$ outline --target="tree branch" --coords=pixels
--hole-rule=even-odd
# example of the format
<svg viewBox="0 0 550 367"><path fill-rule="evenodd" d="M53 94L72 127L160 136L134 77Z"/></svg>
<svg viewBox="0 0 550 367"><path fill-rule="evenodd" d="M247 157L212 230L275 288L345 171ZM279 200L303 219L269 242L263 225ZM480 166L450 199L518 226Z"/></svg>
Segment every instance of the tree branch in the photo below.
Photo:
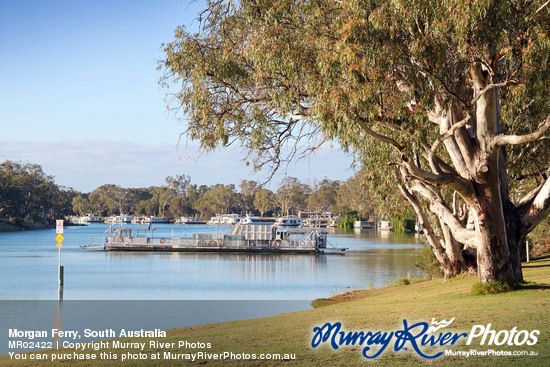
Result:
<svg viewBox="0 0 550 367"><path fill-rule="evenodd" d="M437 139L432 145L429 154L430 157L433 157L437 149L443 141L444 141L454 135L455 131L456 131L460 128L465 126L471 119L471 118L470 114L468 116L459 122L455 124L444 133L440 135Z"/></svg>
<svg viewBox="0 0 550 367"><path fill-rule="evenodd" d="M493 142L496 146L509 145L514 145L521 144L538 140L542 138L544 134L550 127L550 113L544 122L538 126L537 130L531 133L524 135L498 135L494 137Z"/></svg>
<svg viewBox="0 0 550 367"><path fill-rule="evenodd" d="M470 103L472 106L486 93L491 89L505 86L508 84L513 83L517 84L518 82L517 81L512 79L509 79L499 83L493 83L489 84L477 92L475 96L471 101Z"/></svg>
<svg viewBox="0 0 550 367"><path fill-rule="evenodd" d="M529 205L528 209L521 219L526 228L528 233L534 229L540 222L550 214L550 175L545 181L538 189L532 200Z"/></svg>
<svg viewBox="0 0 550 367"><path fill-rule="evenodd" d="M363 118L359 118L358 123L361 129L367 134L377 140L384 143L392 145L400 154L403 154L403 148L398 142L391 138L383 135L381 135L375 132L366 125L366 120Z"/></svg>
<svg viewBox="0 0 550 367"><path fill-rule="evenodd" d="M453 214L441 196L433 190L429 188L425 185L418 181L414 181L412 188L413 191L417 192L430 202L430 210L449 226L453 233L454 239L468 247L476 247L476 234L475 230L465 228L458 219Z"/></svg>
<svg viewBox="0 0 550 367"><path fill-rule="evenodd" d="M437 174L425 171L410 162L404 162L399 164L405 169L408 176L411 176L418 180L424 181L436 185L447 185L460 194L460 195L467 204L471 206L475 205L475 197L473 188L470 182L464 179L459 175L451 173L444 173L444 172Z"/></svg>
<svg viewBox="0 0 550 367"><path fill-rule="evenodd" d="M536 10L535 14L537 14L541 11L547 6L550 4L550 0L547 1Z"/></svg>
<svg viewBox="0 0 550 367"><path fill-rule="evenodd" d="M456 172L463 177L469 177L469 171L473 165L470 155L475 151L475 147L472 143L469 134L463 126L459 126L455 128L452 126L465 124L472 119L465 122L460 115L460 111L456 105L445 108L445 102L440 98L436 98L436 111L439 115L438 123L441 136L441 142L437 143L434 149L434 153L438 146L442 141L453 163ZM445 134L452 128L454 132L447 137ZM429 156L426 160L430 161Z"/></svg>
<svg viewBox="0 0 550 367"><path fill-rule="evenodd" d="M416 212L419 223L425 235L432 250L440 263L441 264L448 263L448 258L444 248L441 244L441 242L437 237L434 230L417 197L405 187L405 186L398 178L398 186L402 194L409 202ZM397 172L395 176L398 176Z"/></svg>

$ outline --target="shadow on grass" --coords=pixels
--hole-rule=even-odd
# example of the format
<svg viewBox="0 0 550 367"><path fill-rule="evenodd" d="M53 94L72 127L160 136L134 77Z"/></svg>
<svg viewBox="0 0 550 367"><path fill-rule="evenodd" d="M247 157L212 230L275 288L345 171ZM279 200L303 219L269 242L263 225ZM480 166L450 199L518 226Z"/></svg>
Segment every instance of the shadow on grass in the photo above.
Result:
<svg viewBox="0 0 550 367"><path fill-rule="evenodd" d="M525 289L526 290L550 290L550 285L546 284L533 284L527 283L529 284L525 284L521 285L519 289L521 290Z"/></svg>
<svg viewBox="0 0 550 367"><path fill-rule="evenodd" d="M522 267L526 269L531 268L541 268L550 267L550 262L545 261L550 259L550 255L544 255L546 256L541 256L530 260L530 262L524 262L522 263ZM542 263L538 263L541 262L542 260Z"/></svg>

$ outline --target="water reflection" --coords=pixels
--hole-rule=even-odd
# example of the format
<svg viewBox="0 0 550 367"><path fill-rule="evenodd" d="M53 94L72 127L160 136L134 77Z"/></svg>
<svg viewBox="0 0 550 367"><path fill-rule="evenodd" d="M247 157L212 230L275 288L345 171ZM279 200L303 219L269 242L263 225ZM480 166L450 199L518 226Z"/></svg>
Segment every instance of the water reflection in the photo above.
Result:
<svg viewBox="0 0 550 367"><path fill-rule="evenodd" d="M331 229L329 239L334 245L350 248L346 255L211 253L161 253L86 251L79 247L103 236L106 225L91 225L87 227L68 227L65 232L64 247L65 285L62 296L66 299L245 299L290 299L303 300L329 296L333 293L347 289L372 286L383 287L394 279L414 273L415 250L422 245L414 237L391 233L383 239L373 231L347 232ZM2 299L55 299L59 297L56 281L56 247L52 240L56 231L34 231L14 234L0 234L0 251L5 255L0 258L0 277L7 280L0 285ZM171 237L173 231L181 236L182 229L159 225L155 236ZM187 236L210 228L185 228Z"/></svg>

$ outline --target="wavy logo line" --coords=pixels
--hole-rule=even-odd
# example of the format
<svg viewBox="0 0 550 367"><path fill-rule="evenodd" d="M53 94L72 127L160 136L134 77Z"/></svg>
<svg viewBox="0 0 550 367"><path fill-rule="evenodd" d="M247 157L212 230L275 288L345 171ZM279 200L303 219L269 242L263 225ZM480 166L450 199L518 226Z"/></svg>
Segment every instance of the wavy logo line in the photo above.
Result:
<svg viewBox="0 0 550 367"><path fill-rule="evenodd" d="M434 319L436 318L432 318L431 324L433 325L429 327L427 331L427 333L434 332L442 328L444 328L450 325L455 319L456 318L452 318L450 321L442 320L438 322Z"/></svg>

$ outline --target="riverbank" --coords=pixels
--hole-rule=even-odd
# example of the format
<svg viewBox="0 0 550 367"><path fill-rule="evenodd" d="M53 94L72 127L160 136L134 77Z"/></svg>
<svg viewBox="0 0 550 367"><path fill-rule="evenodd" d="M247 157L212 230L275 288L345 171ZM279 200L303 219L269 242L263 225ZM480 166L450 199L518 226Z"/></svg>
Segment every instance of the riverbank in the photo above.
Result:
<svg viewBox="0 0 550 367"><path fill-rule="evenodd" d="M34 230L38 230L51 229L56 227L52 225L49 226L41 223L27 222L22 222L17 224L9 222L0 222L0 233L17 232L21 231ZM82 226L86 226L86 224L82 224L65 221L64 224L65 227Z"/></svg>
<svg viewBox="0 0 550 367"><path fill-rule="evenodd" d="M550 359L550 257L524 264L524 273L527 283L521 290L495 295L474 296L471 292L472 285L477 281L475 277L465 276L442 283L436 280L402 286L352 292L316 304L326 304L310 311L285 314L259 319L204 325L168 330L166 338L156 339L163 342L176 343L174 348L149 348L147 338L123 339L143 342L147 340L147 347L141 352L148 355L158 353L171 352L176 354L197 352L197 349L177 348L177 341L211 343L208 353L221 353L226 352L256 354L266 353L295 354L296 360L280 361L206 360L200 361L210 366L222 365L241 366L287 365L306 366L350 366L365 363L360 347L345 347L335 350L325 345L314 349L310 347L314 328L328 322L341 322L345 330L389 331L403 329L403 319L413 322L456 319L448 330L455 332L470 332L473 326L491 324L491 330L539 330L538 341L534 346L484 345L465 345L464 340L451 347L447 346L429 350L431 355L444 349L463 351L474 349L481 351L496 350L537 352L537 356L510 357L498 356L442 356L436 360L439 365L457 366L486 365L504 366L517 364L538 366L548 364ZM387 365L422 365L427 361L419 357L411 350L402 350L395 352L390 345L375 361ZM176 364L176 361L160 361L148 359L129 363L109 360L94 361L80 361L74 364L80 366L113 365L143 366ZM3 355L0 359L0 365L26 366L35 365L51 365L51 361L16 362ZM86 352L99 356L101 352L122 354L136 351L131 349L107 349ZM186 361L177 361L179 366Z"/></svg>
<svg viewBox="0 0 550 367"><path fill-rule="evenodd" d="M7 232L16 232L20 231L33 230L46 229L49 227L45 226L47 225L28 222L23 222L19 224L17 224L6 222L0 222L0 233Z"/></svg>

